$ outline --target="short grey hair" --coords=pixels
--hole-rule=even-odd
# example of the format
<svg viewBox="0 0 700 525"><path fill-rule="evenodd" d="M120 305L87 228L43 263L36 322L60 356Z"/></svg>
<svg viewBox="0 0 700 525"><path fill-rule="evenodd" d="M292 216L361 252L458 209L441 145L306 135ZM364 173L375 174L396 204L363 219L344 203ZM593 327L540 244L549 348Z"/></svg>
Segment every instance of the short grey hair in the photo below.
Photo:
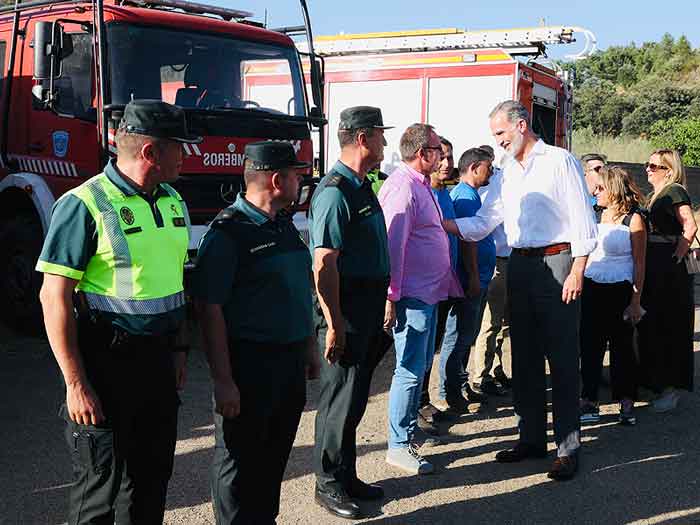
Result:
<svg viewBox="0 0 700 525"><path fill-rule="evenodd" d="M338 137L341 150L346 147L355 145L359 135L363 133L369 138L373 137L376 130L375 128L357 128L353 129L347 129L349 130L342 129L338 131Z"/></svg>
<svg viewBox="0 0 700 525"><path fill-rule="evenodd" d="M406 162L414 160L418 151L429 144L431 134L434 133L434 127L428 124L415 123L408 127L401 137L400 142L400 151L402 160Z"/></svg>
<svg viewBox="0 0 700 525"><path fill-rule="evenodd" d="M493 109L489 115L489 119L493 118L497 115L503 113L509 122L514 124L519 120L525 120L530 126L531 120L530 114L524 105L517 101L513 100L508 100L500 103Z"/></svg>

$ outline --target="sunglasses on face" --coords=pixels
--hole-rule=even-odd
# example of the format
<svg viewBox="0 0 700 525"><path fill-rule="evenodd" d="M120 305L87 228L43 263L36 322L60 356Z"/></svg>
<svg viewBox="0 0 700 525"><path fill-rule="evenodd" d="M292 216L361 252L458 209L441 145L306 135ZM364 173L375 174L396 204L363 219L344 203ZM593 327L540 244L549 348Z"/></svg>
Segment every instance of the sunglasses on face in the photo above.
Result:
<svg viewBox="0 0 700 525"><path fill-rule="evenodd" d="M646 168L647 169L652 172L656 172L658 170L668 170L671 168L662 165L658 165L653 163L648 162L644 164Z"/></svg>
<svg viewBox="0 0 700 525"><path fill-rule="evenodd" d="M437 151L439 155L441 160L445 157L441 146L423 146L422 149L427 150L433 150Z"/></svg>
<svg viewBox="0 0 700 525"><path fill-rule="evenodd" d="M593 171L597 173L601 172L600 171L604 166L601 165L590 168L587 168L587 171Z"/></svg>

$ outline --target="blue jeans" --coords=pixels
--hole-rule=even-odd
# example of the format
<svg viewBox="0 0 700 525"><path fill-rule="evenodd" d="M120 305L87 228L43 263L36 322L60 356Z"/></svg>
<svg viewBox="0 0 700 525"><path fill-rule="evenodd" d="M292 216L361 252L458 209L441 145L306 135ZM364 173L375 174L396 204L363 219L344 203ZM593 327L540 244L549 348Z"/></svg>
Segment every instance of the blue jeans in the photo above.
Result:
<svg viewBox="0 0 700 525"><path fill-rule="evenodd" d="M393 331L396 354L396 364L389 395L389 423L388 448L404 448L408 446L416 427L422 384L427 364L433 359L437 311L437 305L430 305L414 298L403 298L396 303L396 324Z"/></svg>
<svg viewBox="0 0 700 525"><path fill-rule="evenodd" d="M439 385L439 397L448 401L461 397L462 386L468 382L467 365L470 349L478 335L486 302L488 286L482 288L478 297L461 299L452 306L448 315L440 356L439 371L440 380Z"/></svg>

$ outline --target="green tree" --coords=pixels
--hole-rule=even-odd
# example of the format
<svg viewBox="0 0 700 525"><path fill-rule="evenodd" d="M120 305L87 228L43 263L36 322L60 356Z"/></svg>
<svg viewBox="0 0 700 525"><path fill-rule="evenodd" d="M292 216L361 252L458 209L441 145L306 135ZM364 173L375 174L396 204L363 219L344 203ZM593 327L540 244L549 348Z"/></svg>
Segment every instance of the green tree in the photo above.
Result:
<svg viewBox="0 0 700 525"><path fill-rule="evenodd" d="M697 94L692 90L671 85L661 84L651 81L640 85L633 98L633 111L622 118L622 133L636 136L648 134L652 125L659 121L664 120L687 117L690 106Z"/></svg>
<svg viewBox="0 0 700 525"><path fill-rule="evenodd" d="M690 119L685 119L673 118L655 123L651 128L652 141L656 147L675 149L682 155L683 161L687 166L700 166L700 118Z"/></svg>
<svg viewBox="0 0 700 525"><path fill-rule="evenodd" d="M618 135L622 130L622 122L625 115L634 109L632 102L628 97L617 93L614 83L608 80L600 80L593 78L584 83L579 89L574 92L574 129L591 129L594 133L604 135Z"/></svg>

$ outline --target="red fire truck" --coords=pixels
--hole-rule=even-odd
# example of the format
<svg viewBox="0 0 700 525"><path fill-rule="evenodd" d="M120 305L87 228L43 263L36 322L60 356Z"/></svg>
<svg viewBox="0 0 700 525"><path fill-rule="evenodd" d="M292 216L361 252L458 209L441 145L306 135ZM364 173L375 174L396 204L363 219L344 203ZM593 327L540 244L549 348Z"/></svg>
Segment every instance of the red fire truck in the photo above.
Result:
<svg viewBox="0 0 700 525"><path fill-rule="evenodd" d="M390 173L400 161L399 146L400 135L407 126L415 122L432 123L438 132L453 142L456 156L469 147L494 143L488 128L488 114L497 103L509 99L518 99L531 111L534 129L546 142L569 148L571 135L572 95L568 81L555 64L541 59L550 45L574 43L577 35L585 39L583 48L573 59L590 55L595 49L595 35L586 29L568 26L557 26L468 32L456 29L437 29L365 34L345 34L317 37L314 42L315 52L324 61L324 110L328 117L327 136L326 162L338 157L338 144L331 136L337 128L340 111L347 106L366 104L381 107L385 122L397 127L384 133L388 143L381 171Z"/></svg>
<svg viewBox="0 0 700 525"><path fill-rule="evenodd" d="M210 219L233 200L242 185L243 149L248 142L271 139L292 142L300 160L312 161L311 127L323 125L320 69L313 53L311 29L305 0L300 0L305 26L272 30L249 20L251 13L177 0L121 0L105 5L102 0L36 0L0 9L0 106L3 110L0 125L0 309L5 323L28 323L40 319L37 293L41 276L33 270L50 218L51 207L59 196L100 171L114 150L114 134L126 103L133 99L161 99L184 107L191 131L205 137L203 144L185 146L182 176L175 186L188 203L193 223L193 249ZM290 37L289 32L305 33L309 44L305 59L314 66L305 80L301 56ZM273 63L278 86L258 85L252 72L264 68ZM311 87L313 106L308 102L307 85Z"/></svg>

